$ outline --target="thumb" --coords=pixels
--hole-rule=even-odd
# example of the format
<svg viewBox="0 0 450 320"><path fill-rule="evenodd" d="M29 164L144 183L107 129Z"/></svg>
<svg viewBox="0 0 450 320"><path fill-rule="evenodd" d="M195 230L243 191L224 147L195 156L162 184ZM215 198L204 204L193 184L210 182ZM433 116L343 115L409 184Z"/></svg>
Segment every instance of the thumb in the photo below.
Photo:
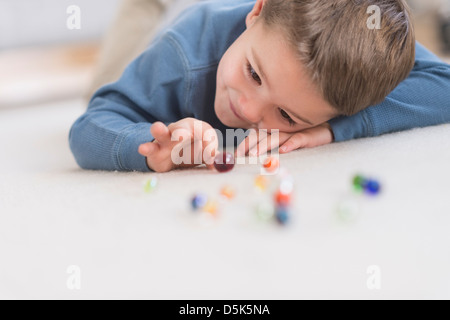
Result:
<svg viewBox="0 0 450 320"><path fill-rule="evenodd" d="M159 150L159 146L158 144L153 142L148 142L150 143L145 143L140 145L138 149L139 154L140 154L143 156L147 156Z"/></svg>

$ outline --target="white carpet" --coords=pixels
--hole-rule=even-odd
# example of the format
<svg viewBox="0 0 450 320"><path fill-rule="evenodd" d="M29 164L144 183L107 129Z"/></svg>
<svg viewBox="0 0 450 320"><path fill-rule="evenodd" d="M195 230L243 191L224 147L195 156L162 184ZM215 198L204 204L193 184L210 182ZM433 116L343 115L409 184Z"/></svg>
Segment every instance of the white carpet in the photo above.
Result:
<svg viewBox="0 0 450 320"><path fill-rule="evenodd" d="M0 112L0 255L0 298L56 298L60 299L133 298L164 299L263 299L350 298L368 299L403 298L450 298L450 232L450 124L298 151L281 157L282 166L294 174L296 185L292 223L286 227L257 221L252 207L261 199L253 186L253 180L259 172L259 166L239 165L230 173L220 174L199 169L156 174L81 171L73 159L67 143L68 129L84 108L81 100ZM335 207L351 193L351 178L359 172L382 181L383 193L377 198L352 195L352 200L360 203L361 213L356 223L344 223L337 219ZM225 183L237 189L236 200L222 204L219 218L205 220L190 211L189 200L195 192L204 192L216 197ZM67 283L74 275L66 272L70 266L79 266L81 290L70 290ZM152 176L160 178L158 187L153 194L143 193L142 182ZM379 279L380 290L368 290L373 279ZM368 267L379 266L379 275L367 274Z"/></svg>

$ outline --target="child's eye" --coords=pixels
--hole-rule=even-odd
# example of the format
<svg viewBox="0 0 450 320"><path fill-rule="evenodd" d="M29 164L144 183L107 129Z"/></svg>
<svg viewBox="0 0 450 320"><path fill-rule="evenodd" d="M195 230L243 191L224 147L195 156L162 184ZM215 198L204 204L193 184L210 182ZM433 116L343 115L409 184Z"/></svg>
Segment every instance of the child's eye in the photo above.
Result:
<svg viewBox="0 0 450 320"><path fill-rule="evenodd" d="M278 108L280 112L281 116L289 122L289 125L293 126L297 124L296 123L283 109L279 108Z"/></svg>
<svg viewBox="0 0 450 320"><path fill-rule="evenodd" d="M257 82L259 86L260 84L261 86L262 82L259 76L250 64L251 63L247 63L247 70L250 77L256 82Z"/></svg>

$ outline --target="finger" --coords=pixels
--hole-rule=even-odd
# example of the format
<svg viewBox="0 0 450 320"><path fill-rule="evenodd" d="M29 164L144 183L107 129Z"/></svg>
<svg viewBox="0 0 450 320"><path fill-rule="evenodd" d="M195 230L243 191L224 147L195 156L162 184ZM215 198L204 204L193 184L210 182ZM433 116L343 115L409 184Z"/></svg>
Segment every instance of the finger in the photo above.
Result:
<svg viewBox="0 0 450 320"><path fill-rule="evenodd" d="M199 121L199 120L187 118L185 118L181 120L176 122L171 123L167 126L171 133L172 132L178 129L185 129L189 131L193 131L193 124L192 126L193 121L190 120L194 120Z"/></svg>
<svg viewBox="0 0 450 320"><path fill-rule="evenodd" d="M192 168L200 165L205 164L202 158L202 145L201 143L192 141L190 145L189 146L185 146L181 149L179 150L182 150L182 154L183 160L180 164L175 165L175 167L180 169L185 168ZM213 164L212 166L207 164L207 166L209 169L213 168ZM189 152L189 155L185 153L185 152Z"/></svg>
<svg viewBox="0 0 450 320"><path fill-rule="evenodd" d="M210 164L206 164L207 169L210 170L215 170L215 168L214 163Z"/></svg>
<svg viewBox="0 0 450 320"><path fill-rule="evenodd" d="M208 128L208 130L204 132L203 137L202 144L203 162L208 166L213 166L215 157L218 153L219 149L219 142L217 132L214 130L209 130Z"/></svg>
<svg viewBox="0 0 450 320"><path fill-rule="evenodd" d="M193 160L192 164L198 165L203 164L204 161L203 156L203 145L202 141L192 141L191 148L192 155L191 156Z"/></svg>
<svg viewBox="0 0 450 320"><path fill-rule="evenodd" d="M269 150L270 141L273 139L274 140L278 140L274 138L278 138L279 141L279 136L278 131L274 136L274 137L265 130L259 130L258 137L258 142L254 147L250 149L249 154L249 156L254 157L268 152Z"/></svg>
<svg viewBox="0 0 450 320"><path fill-rule="evenodd" d="M169 124L168 127L167 127L172 137L178 136L177 137L181 136L185 137L189 136L191 140L193 137L194 139L194 123L201 122L201 121L195 119L195 121L188 121L191 120L187 118L180 121ZM174 137L174 141L178 141L178 139Z"/></svg>
<svg viewBox="0 0 450 320"><path fill-rule="evenodd" d="M266 152L267 152L267 147L268 143L267 142L267 138L263 138L251 149L250 149L248 153L250 157L256 157Z"/></svg>
<svg viewBox="0 0 450 320"><path fill-rule="evenodd" d="M190 133L190 137L193 141L193 155L194 163L199 164L205 164L209 166L213 165L215 155L217 154L218 148L218 136L216 131L209 123L195 119L194 121L186 121L182 123L179 123L177 127L180 128L181 124L181 130L188 131L188 129ZM170 125L168 129L171 129Z"/></svg>
<svg viewBox="0 0 450 320"><path fill-rule="evenodd" d="M236 156L238 156L238 157L247 155L247 153L257 145L259 140L258 132L256 130L252 129L251 129L249 134L241 143L238 147L236 151Z"/></svg>
<svg viewBox="0 0 450 320"><path fill-rule="evenodd" d="M288 153L294 150L305 147L306 145L307 140L305 135L301 133L297 133L290 138L280 147L279 151L283 154Z"/></svg>
<svg viewBox="0 0 450 320"><path fill-rule="evenodd" d="M280 136L278 132L274 132L276 133L271 134L264 138L259 141L258 145L249 151L249 155L253 157L256 157L262 155L279 147L280 145Z"/></svg>
<svg viewBox="0 0 450 320"><path fill-rule="evenodd" d="M319 125L319 126L305 130L294 135L280 148L280 153L287 153L291 151L295 150L299 148L310 148L320 146L327 144L332 143L333 139L333 134L329 126L325 125Z"/></svg>
<svg viewBox="0 0 450 320"><path fill-rule="evenodd" d="M185 146L189 145L192 141L193 137L193 128L191 128L188 122L189 121L179 121L174 123L169 124L167 128L170 136L168 140L172 142L176 142L175 144L181 143L184 147Z"/></svg>
<svg viewBox="0 0 450 320"><path fill-rule="evenodd" d="M168 128L164 123L160 122L155 122L151 127L150 131L153 137L161 144L166 144L170 142L171 136L170 132Z"/></svg>
<svg viewBox="0 0 450 320"><path fill-rule="evenodd" d="M218 139L216 130L208 123L203 121L197 120L196 120L192 122L188 122L190 125L190 129L192 133L192 136L193 140L197 141L201 141L204 147L209 143L213 143L214 145L218 145Z"/></svg>
<svg viewBox="0 0 450 320"><path fill-rule="evenodd" d="M138 151L142 156L146 156L146 157L158 151L159 149L159 144L157 143L151 142L149 143L141 144L138 149Z"/></svg>
<svg viewBox="0 0 450 320"><path fill-rule="evenodd" d="M202 151L203 155L203 162L209 170L213 170L215 168L214 164L216 155L218 154L218 147L217 140L214 141L216 142L211 142L205 147L204 147Z"/></svg>
<svg viewBox="0 0 450 320"><path fill-rule="evenodd" d="M267 152L279 148L281 143L283 143L288 139L290 139L285 135L279 133L281 132L275 132L270 135L270 136Z"/></svg>

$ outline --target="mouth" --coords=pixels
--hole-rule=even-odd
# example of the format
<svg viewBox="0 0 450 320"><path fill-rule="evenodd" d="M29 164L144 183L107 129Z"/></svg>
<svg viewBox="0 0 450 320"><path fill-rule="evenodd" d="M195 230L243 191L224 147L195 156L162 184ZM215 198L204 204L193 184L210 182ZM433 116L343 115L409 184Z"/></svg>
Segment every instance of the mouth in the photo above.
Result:
<svg viewBox="0 0 450 320"><path fill-rule="evenodd" d="M235 116L239 119L245 122L248 122L240 116L237 112L234 106L230 100L230 108Z"/></svg>

